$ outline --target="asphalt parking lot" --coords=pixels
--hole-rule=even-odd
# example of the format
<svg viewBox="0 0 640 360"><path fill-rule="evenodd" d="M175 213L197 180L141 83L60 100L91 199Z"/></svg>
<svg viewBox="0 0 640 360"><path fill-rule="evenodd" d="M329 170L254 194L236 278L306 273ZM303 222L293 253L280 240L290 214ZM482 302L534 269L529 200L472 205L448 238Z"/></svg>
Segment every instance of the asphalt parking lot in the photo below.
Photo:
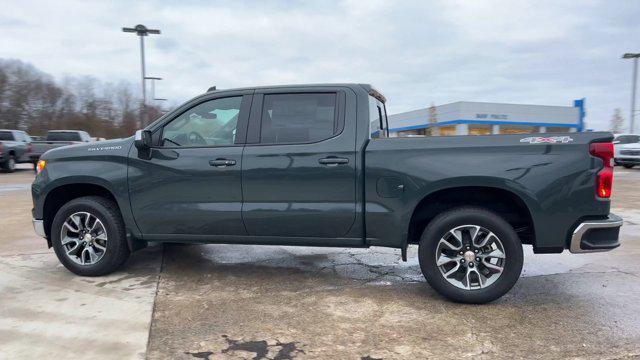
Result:
<svg viewBox="0 0 640 360"><path fill-rule="evenodd" d="M59 264L52 251L33 233L30 216L31 202L29 188L34 172L25 166L15 173L0 175L0 358L46 358L255 359L391 359L448 358L546 358L628 359L640 357L640 179L640 169L616 169L612 210L624 218L621 247L609 253L574 255L568 253L535 256L527 250L523 275L511 292L494 303L478 306L455 304L442 299L427 285L419 271L415 247L410 249L409 262L401 263L398 250L380 248L362 249L339 249L222 245L182 246L178 245L154 246L134 254L121 271L102 278L82 278L72 275Z"/></svg>

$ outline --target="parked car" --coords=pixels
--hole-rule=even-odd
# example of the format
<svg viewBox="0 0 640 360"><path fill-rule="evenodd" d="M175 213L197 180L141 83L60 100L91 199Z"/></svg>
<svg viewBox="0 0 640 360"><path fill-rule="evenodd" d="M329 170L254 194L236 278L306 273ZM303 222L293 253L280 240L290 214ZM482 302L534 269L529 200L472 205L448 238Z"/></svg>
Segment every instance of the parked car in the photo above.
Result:
<svg viewBox="0 0 640 360"><path fill-rule="evenodd" d="M92 142L94 141L87 132L76 130L54 130L47 132L44 140L38 141L33 141L32 144L31 162L33 162L35 166L41 155L47 151L52 149L68 145Z"/></svg>
<svg viewBox="0 0 640 360"><path fill-rule="evenodd" d="M26 132L18 130L0 130L0 168L8 172L14 172L16 163L26 163L30 162L30 156L32 149L31 138Z"/></svg>
<svg viewBox="0 0 640 360"><path fill-rule="evenodd" d="M640 164L640 135L630 134L621 134L615 136L613 143L614 143L614 160L616 165L621 165L627 168L631 168L636 165Z"/></svg>
<svg viewBox="0 0 640 360"><path fill-rule="evenodd" d="M517 282L523 265L523 244L532 246L535 253L560 253L566 249L578 253L610 250L619 246L618 233L623 219L609 212L612 183L613 134L603 132L555 134L389 138L384 96L369 85L346 84L338 85L299 85L210 91L187 102L129 138L51 150L42 156L32 188L34 231L45 238L65 267L79 276L100 276L117 270L132 252L151 242L220 243L348 247L382 246L400 249L405 261L408 244L419 244L418 261L427 280L440 294L459 302L484 303L501 297Z"/></svg>

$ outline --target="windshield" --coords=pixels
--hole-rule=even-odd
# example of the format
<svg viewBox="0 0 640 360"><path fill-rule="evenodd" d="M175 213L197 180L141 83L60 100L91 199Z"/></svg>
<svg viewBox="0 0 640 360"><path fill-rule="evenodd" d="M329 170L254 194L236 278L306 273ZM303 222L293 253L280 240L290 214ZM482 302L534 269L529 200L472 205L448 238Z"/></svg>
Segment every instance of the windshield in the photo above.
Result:
<svg viewBox="0 0 640 360"><path fill-rule="evenodd" d="M47 134L46 140L49 141L78 141L76 142L82 141L78 132L51 132Z"/></svg>
<svg viewBox="0 0 640 360"><path fill-rule="evenodd" d="M623 144L637 143L640 142L640 135L624 135L617 137L615 140L616 143Z"/></svg>
<svg viewBox="0 0 640 360"><path fill-rule="evenodd" d="M12 141L14 140L13 135L10 131L0 131L0 140L8 141Z"/></svg>

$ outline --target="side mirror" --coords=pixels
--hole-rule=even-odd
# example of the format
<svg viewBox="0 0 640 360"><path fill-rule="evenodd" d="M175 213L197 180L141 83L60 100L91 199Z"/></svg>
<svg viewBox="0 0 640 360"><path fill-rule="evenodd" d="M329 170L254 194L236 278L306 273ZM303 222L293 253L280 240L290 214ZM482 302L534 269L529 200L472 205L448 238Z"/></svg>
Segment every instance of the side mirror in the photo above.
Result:
<svg viewBox="0 0 640 360"><path fill-rule="evenodd" d="M149 149L151 146L152 140L152 136L150 131L148 130L137 130L134 137L134 144L136 148L140 151L144 151Z"/></svg>

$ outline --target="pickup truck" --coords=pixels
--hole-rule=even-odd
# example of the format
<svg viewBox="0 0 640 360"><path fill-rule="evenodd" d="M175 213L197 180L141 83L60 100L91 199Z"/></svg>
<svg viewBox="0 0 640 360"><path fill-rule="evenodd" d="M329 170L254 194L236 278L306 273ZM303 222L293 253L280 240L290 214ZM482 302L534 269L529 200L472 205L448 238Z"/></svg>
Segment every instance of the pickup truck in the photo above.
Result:
<svg viewBox="0 0 640 360"><path fill-rule="evenodd" d="M628 134L621 134L615 136L613 143L614 143L614 159L616 165L621 165L626 168L632 168L636 165L640 165L640 135Z"/></svg>
<svg viewBox="0 0 640 360"><path fill-rule="evenodd" d="M26 132L18 130L0 130L0 168L7 172L14 172L16 163L30 163L30 155L32 150L31 139L30 137Z"/></svg>
<svg viewBox="0 0 640 360"><path fill-rule="evenodd" d="M532 246L535 253L581 253L610 250L619 246L618 234L623 219L609 212L613 175L613 135L605 132L404 138L388 137L385 97L368 84L338 84L262 87L206 92L164 115L131 138L53 149L42 156L32 188L34 229L47 240L64 266L80 276L99 276L117 270L133 252L151 242L255 244L342 247L396 247L406 261L408 244L417 244L420 269L431 286L443 296L458 302L483 303L498 299L516 283L523 265L523 245Z"/></svg>
<svg viewBox="0 0 640 360"><path fill-rule="evenodd" d="M34 141L32 142L33 146L32 153L30 157L32 162L36 164L42 154L49 150L63 146L83 143L92 142L93 140L89 134L85 131L75 130L52 130L47 132L44 140Z"/></svg>

